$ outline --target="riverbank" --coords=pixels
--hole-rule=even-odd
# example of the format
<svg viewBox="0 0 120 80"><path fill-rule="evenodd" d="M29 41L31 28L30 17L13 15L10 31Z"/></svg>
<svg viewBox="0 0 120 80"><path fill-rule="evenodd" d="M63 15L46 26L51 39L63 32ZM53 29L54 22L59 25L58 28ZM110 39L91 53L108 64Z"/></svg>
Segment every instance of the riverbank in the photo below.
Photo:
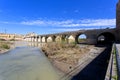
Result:
<svg viewBox="0 0 120 80"><path fill-rule="evenodd" d="M46 44L46 45L42 47L42 50L49 59L54 66L58 68L58 69L66 74L68 74L75 69L80 65L82 65L84 62L84 67L97 56L106 48L102 47L104 48L96 47L93 45L82 45L68 44L64 44L50 43L51 44ZM75 73L71 74L72 75L77 74L77 70Z"/></svg>

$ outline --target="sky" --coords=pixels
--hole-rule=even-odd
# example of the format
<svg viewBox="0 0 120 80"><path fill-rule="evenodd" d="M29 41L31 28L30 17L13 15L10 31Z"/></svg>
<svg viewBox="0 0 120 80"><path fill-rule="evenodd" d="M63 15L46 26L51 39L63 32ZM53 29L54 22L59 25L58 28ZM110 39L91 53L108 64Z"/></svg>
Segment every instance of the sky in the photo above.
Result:
<svg viewBox="0 0 120 80"><path fill-rule="evenodd" d="M0 33L25 34L34 32L37 34L47 34L64 32L69 31L84 30L88 29L92 29L111 28L115 28L116 19L115 21L116 15L116 2L117 4L118 0L0 0Z"/></svg>

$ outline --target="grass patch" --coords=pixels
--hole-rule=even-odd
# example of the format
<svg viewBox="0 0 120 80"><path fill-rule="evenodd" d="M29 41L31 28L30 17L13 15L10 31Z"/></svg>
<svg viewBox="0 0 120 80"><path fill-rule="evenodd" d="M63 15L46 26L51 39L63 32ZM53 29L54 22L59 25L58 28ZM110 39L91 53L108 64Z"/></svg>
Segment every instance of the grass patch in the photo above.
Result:
<svg viewBox="0 0 120 80"><path fill-rule="evenodd" d="M55 43L48 43L44 46L42 46L41 50L42 48L42 50L49 59L55 60L63 62L70 64L77 64L79 59L80 59L81 55L83 55L83 54L88 52L89 50L90 52L90 47L92 46L87 47L87 46L80 47L79 45L73 44L69 44Z"/></svg>
<svg viewBox="0 0 120 80"><path fill-rule="evenodd" d="M117 76L112 76L112 78L113 80L117 80Z"/></svg>
<svg viewBox="0 0 120 80"><path fill-rule="evenodd" d="M78 42L86 42L86 39L78 39Z"/></svg>
<svg viewBox="0 0 120 80"><path fill-rule="evenodd" d="M7 41L4 39L0 39L0 41Z"/></svg>
<svg viewBox="0 0 120 80"><path fill-rule="evenodd" d="M1 48L6 49L10 49L10 46L6 44L2 44L1 47Z"/></svg>
<svg viewBox="0 0 120 80"><path fill-rule="evenodd" d="M15 41L15 39L10 39L10 41Z"/></svg>
<svg viewBox="0 0 120 80"><path fill-rule="evenodd" d="M0 41L0 48L3 49L10 49L10 47L11 43L9 42L4 41Z"/></svg>

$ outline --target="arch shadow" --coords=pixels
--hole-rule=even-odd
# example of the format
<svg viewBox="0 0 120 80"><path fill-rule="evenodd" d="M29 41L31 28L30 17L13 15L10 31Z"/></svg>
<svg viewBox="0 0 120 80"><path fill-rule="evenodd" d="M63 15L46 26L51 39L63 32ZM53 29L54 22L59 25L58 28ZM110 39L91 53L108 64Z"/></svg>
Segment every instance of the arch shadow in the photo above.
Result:
<svg viewBox="0 0 120 80"><path fill-rule="evenodd" d="M102 34L98 35L97 40L97 44L105 45L108 44L114 43L116 41L115 38L114 34L113 34L109 32L103 32L105 33L100 33Z"/></svg>
<svg viewBox="0 0 120 80"><path fill-rule="evenodd" d="M104 80L107 69L108 64L108 60L109 60L112 47L112 44L108 45L107 45L105 50L91 62L81 71L77 74L70 79L72 80Z"/></svg>

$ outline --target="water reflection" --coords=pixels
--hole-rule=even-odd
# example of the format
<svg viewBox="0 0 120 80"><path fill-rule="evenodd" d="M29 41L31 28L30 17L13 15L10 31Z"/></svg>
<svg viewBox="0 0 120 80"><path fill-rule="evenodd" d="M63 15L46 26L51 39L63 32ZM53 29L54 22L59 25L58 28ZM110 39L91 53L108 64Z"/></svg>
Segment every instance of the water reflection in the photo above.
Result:
<svg viewBox="0 0 120 80"><path fill-rule="evenodd" d="M24 47L28 45L31 46L40 46L45 44L43 44L23 43L22 47L18 47L21 46L21 42L17 42L16 41L15 46L17 46L17 47L6 54L0 55L0 80L59 80L59 78L60 78L58 74L51 64L45 56L44 53L43 55L39 48L33 47Z"/></svg>
<svg viewBox="0 0 120 80"><path fill-rule="evenodd" d="M42 43L34 42L28 42L28 46L38 47L41 48L41 47L46 45L46 43Z"/></svg>

